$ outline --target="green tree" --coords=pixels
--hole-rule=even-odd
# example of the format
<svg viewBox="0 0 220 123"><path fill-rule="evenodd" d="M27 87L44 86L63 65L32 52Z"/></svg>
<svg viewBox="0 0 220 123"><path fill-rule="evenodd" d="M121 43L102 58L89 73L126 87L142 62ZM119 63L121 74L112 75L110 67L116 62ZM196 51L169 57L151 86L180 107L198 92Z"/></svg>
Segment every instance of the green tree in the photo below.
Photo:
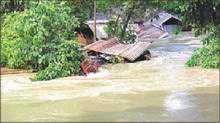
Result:
<svg viewBox="0 0 220 123"><path fill-rule="evenodd" d="M80 62L83 58L83 54L79 49L78 45L76 41L74 29L79 26L79 20L74 16L70 16L72 11L70 7L66 6L66 2L60 2L60 3L48 1L41 1L28 9L22 12L14 12L7 15L4 21L2 31L2 46L1 50L5 56L7 66L13 68L17 68L32 69L40 72L37 75L36 79L42 80L45 79L52 79L73 74L76 74L80 72ZM45 72L43 71L50 71L45 74L39 74ZM55 71L58 74L54 74ZM59 68L59 71L56 70ZM55 66L57 67L50 67Z"/></svg>

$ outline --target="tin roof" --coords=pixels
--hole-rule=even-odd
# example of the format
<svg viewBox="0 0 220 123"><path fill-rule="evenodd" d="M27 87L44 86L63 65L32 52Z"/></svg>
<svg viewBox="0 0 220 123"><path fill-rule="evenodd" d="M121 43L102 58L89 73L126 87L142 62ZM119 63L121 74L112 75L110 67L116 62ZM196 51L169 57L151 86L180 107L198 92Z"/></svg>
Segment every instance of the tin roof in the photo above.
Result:
<svg viewBox="0 0 220 123"><path fill-rule="evenodd" d="M94 44L87 45L84 49L88 51L93 51L110 55L117 55L127 59L131 61L133 61L135 60L145 52L151 43L152 42L138 42L131 44L123 44L119 43L119 41L115 38L111 38L113 39L99 41L92 43Z"/></svg>

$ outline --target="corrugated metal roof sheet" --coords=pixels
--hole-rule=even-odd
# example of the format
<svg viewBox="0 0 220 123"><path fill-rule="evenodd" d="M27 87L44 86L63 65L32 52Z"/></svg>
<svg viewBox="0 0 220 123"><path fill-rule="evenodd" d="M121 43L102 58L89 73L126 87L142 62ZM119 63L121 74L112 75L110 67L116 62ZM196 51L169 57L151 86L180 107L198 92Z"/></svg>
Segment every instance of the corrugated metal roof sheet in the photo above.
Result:
<svg viewBox="0 0 220 123"><path fill-rule="evenodd" d="M119 41L115 38L110 39L105 41L99 41L89 45L84 48L85 50L89 51L93 51L106 54L113 55L117 55L127 59L131 61L133 61L135 60L145 52L151 43L149 42L137 42L133 44L123 44L119 43Z"/></svg>
<svg viewBox="0 0 220 123"><path fill-rule="evenodd" d="M139 38L136 40L141 41L151 41L156 39L160 39L165 37L168 36L168 33L150 24L146 26L145 25L145 29L144 27L137 36Z"/></svg>

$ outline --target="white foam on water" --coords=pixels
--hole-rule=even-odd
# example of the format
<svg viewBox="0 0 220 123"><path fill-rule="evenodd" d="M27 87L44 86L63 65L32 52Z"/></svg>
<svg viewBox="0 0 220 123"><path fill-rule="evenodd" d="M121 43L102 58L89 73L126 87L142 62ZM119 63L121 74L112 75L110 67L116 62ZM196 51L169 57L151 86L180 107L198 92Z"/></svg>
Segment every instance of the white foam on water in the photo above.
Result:
<svg viewBox="0 0 220 123"><path fill-rule="evenodd" d="M41 94L38 95L40 99L44 100L48 100L52 101L69 99L73 99L85 97L96 97L106 93L117 94L134 94L141 93L146 91L165 90L175 90L175 87L176 89L176 90L180 90L180 88L176 88L178 86L176 85L153 83L135 83L135 86L134 83L109 83L111 84L107 86L93 87L88 88L79 90L77 91L72 90L60 92L52 92ZM183 90L182 88L181 90Z"/></svg>
<svg viewBox="0 0 220 123"><path fill-rule="evenodd" d="M74 99L82 97L95 97L100 95L100 94L112 92L110 93L118 93L116 94L125 92L128 93L131 87L127 86L123 86L119 84L120 85L109 86L95 87L82 90L81 90L77 92L78 91L73 92L75 91L70 92L72 91L66 92L67 91L59 92L52 92L44 94L40 94L39 97L40 99L44 100L48 100L53 101L57 100Z"/></svg>
<svg viewBox="0 0 220 123"><path fill-rule="evenodd" d="M40 95L40 97L38 97L42 100L48 100L53 101L67 99L69 98L68 95L64 94L66 93L52 92L54 93L48 93Z"/></svg>
<svg viewBox="0 0 220 123"><path fill-rule="evenodd" d="M191 107L193 105L191 105L189 100L188 97L189 99L188 95L189 96L187 92L172 92L165 100L164 104L166 108L166 110L170 111L174 111L187 109Z"/></svg>
<svg viewBox="0 0 220 123"><path fill-rule="evenodd" d="M108 76L109 75L109 71L107 69L99 68L98 72L96 73L92 73L88 74L88 76L86 77L90 78L103 77Z"/></svg>
<svg viewBox="0 0 220 123"><path fill-rule="evenodd" d="M22 89L21 84L19 84L11 80L7 81L1 82L1 89L3 93L6 93L14 91L21 90Z"/></svg>

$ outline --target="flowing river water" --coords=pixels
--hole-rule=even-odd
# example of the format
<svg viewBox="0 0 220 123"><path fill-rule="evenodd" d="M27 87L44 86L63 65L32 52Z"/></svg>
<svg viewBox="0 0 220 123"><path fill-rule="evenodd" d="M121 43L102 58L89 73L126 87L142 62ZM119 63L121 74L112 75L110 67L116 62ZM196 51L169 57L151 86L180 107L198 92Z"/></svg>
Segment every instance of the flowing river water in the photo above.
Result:
<svg viewBox="0 0 220 123"><path fill-rule="evenodd" d="M1 115L2 121L52 121L113 121L187 121L219 121L219 71L215 69L205 69L198 67L189 68L185 66L185 62L189 59L195 49L201 46L199 40L187 33L187 36L177 37L169 40L159 41L153 44L150 50L154 57L148 61L143 61L135 63L117 64L113 65L109 64L102 67L98 73L87 75L89 76L73 76L49 81L35 82L31 82L28 78L34 75L30 73L2 75L1 78Z"/></svg>

